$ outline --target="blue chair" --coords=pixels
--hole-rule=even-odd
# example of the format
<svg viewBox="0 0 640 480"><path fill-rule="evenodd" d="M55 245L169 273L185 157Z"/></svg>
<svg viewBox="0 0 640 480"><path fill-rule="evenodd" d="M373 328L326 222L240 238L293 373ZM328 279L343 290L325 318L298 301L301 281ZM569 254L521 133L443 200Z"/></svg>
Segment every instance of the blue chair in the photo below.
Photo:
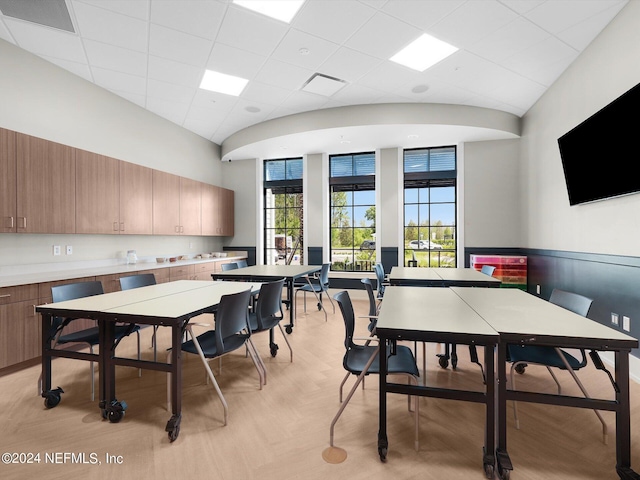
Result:
<svg viewBox="0 0 640 480"><path fill-rule="evenodd" d="M580 381L575 372L587 365L587 358L584 349L579 349L581 359L576 358L566 351L556 347L537 345L508 345L508 360L512 363L510 372L511 388L515 390L515 379L514 372L524 374L526 365L538 365L545 366L557 385L558 394L561 395L561 386L556 376L553 372L552 367L569 372L586 398L589 398L588 392ZM588 315L593 300L582 295L554 288L550 297L549 302L562 307L584 317ZM599 411L594 410L603 427L603 442L607 444L607 426ZM514 416L517 428L519 429L519 422L517 414L517 402L514 402ZM599 369L603 369L599 365L595 366Z"/></svg>
<svg viewBox="0 0 640 480"><path fill-rule="evenodd" d="M296 289L295 295L297 295L300 290L304 293L304 310L306 313L306 293L309 292L314 293L318 299L318 310L325 310L325 320L327 314L322 301L323 292L329 299L333 308L333 313L335 313L335 306L328 292L329 284L329 279L328 275L331 263L326 263L322 265L319 277L310 279L310 283L303 284L303 285Z"/></svg>

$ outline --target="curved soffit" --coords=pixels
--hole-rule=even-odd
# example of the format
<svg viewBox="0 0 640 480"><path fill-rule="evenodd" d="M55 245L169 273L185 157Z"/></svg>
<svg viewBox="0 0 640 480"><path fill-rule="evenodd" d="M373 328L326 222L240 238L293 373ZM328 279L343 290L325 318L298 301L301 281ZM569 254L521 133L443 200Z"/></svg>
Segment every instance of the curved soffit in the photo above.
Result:
<svg viewBox="0 0 640 480"><path fill-rule="evenodd" d="M382 148L409 148L457 144L465 142L516 138L520 136L520 118L510 113L486 108L458 105L421 103L417 104L375 104L339 107L312 111L277 118L248 127L228 137L221 145L222 161L262 158L284 158L324 152L335 154L348 152L369 151Z"/></svg>

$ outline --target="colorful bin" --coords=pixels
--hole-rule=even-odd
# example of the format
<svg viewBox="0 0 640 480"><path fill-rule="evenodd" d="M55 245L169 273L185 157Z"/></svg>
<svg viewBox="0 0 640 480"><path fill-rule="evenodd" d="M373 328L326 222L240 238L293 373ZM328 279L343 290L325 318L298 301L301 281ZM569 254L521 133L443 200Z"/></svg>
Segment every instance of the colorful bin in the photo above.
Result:
<svg viewBox="0 0 640 480"><path fill-rule="evenodd" d="M479 271L485 265L496 266L493 276L500 279L503 287L519 288L526 291L527 289L527 256L484 255L470 255L471 267Z"/></svg>

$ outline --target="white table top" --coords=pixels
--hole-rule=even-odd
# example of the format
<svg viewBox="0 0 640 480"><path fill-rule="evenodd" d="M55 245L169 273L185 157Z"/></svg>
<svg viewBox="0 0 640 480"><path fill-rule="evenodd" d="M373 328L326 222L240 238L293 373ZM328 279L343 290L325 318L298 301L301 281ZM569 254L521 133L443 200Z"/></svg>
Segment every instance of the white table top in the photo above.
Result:
<svg viewBox="0 0 640 480"><path fill-rule="evenodd" d="M435 267L428 268L416 267L409 267L393 266L388 278L390 282L399 281L429 282L431 281L435 282L439 281L448 282L477 282L501 284L499 279L486 275L472 268L457 268Z"/></svg>
<svg viewBox="0 0 640 480"><path fill-rule="evenodd" d="M388 329L440 333L471 334L497 338L498 334L483 318L463 301L450 288L430 288L407 286L390 286L385 289L384 299L382 303L376 328L380 330Z"/></svg>
<svg viewBox="0 0 640 480"><path fill-rule="evenodd" d="M637 339L617 330L584 317L519 289L482 289L462 287L451 287L451 290L463 300L490 324L499 334L511 334L523 336L544 336L592 339L605 339L635 342L637 345Z"/></svg>
<svg viewBox="0 0 640 480"><path fill-rule="evenodd" d="M53 313L57 311L101 314L158 318L179 318L218 304L223 295L237 293L251 288L254 293L260 290L260 284L253 282L221 282L186 280L182 280L123 291L38 306L37 310Z"/></svg>
<svg viewBox="0 0 640 480"><path fill-rule="evenodd" d="M321 265L254 265L237 269L224 271L215 273L214 276L219 277L292 277L294 278L304 276L321 270Z"/></svg>

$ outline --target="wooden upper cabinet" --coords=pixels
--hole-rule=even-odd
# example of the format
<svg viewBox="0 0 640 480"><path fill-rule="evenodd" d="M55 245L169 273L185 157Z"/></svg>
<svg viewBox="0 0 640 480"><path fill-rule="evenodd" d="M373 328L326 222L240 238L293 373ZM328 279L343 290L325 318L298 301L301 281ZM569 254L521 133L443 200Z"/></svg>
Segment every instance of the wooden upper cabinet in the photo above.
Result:
<svg viewBox="0 0 640 480"><path fill-rule="evenodd" d="M17 233L75 233L75 148L23 134L17 132Z"/></svg>
<svg viewBox="0 0 640 480"><path fill-rule="evenodd" d="M201 223L201 182L181 177L180 180L180 234L198 236L202 234Z"/></svg>
<svg viewBox="0 0 640 480"><path fill-rule="evenodd" d="M153 234L153 169L126 162L120 162L120 234Z"/></svg>
<svg viewBox="0 0 640 480"><path fill-rule="evenodd" d="M152 176L153 180L153 234L160 235L176 235L180 234L180 177L169 173L153 170Z"/></svg>
<svg viewBox="0 0 640 480"><path fill-rule="evenodd" d="M16 136L15 132L0 128L0 177L1 181L0 190L0 233L9 233L17 231L17 207L16 203L17 199L17 193L16 188L17 184L16 157Z"/></svg>
<svg viewBox="0 0 640 480"><path fill-rule="evenodd" d="M202 235L219 236L231 236L234 232L234 191L212 185L202 184Z"/></svg>
<svg viewBox="0 0 640 480"><path fill-rule="evenodd" d="M120 161L112 158L81 150L76 150L76 233L91 234L118 234L120 230L119 207L120 202L119 197Z"/></svg>

